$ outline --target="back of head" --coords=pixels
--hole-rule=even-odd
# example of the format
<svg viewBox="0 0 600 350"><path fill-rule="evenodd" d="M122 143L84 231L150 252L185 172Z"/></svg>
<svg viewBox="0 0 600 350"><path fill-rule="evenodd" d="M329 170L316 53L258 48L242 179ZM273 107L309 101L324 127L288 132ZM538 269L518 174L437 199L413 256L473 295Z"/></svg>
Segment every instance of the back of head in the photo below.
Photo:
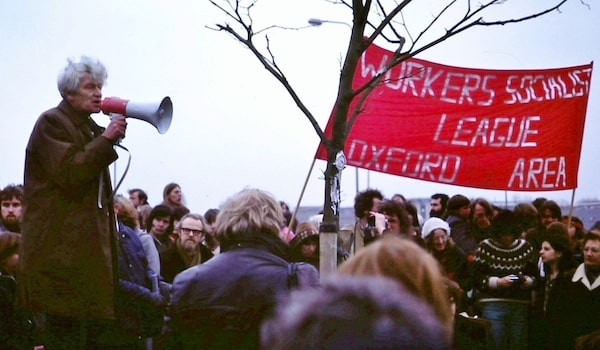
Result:
<svg viewBox="0 0 600 350"><path fill-rule="evenodd" d="M183 216L189 213L190 213L190 211L187 207L183 206L178 206L174 208L173 209L173 213L174 221L180 221Z"/></svg>
<svg viewBox="0 0 600 350"><path fill-rule="evenodd" d="M447 209L447 213L452 214L456 214L460 208L462 208L466 206L469 206L471 201L470 201L468 197L465 196L460 194L457 194L453 196L448 200Z"/></svg>
<svg viewBox="0 0 600 350"><path fill-rule="evenodd" d="M245 238L258 235L272 235L278 238L283 218L281 207L274 197L266 192L258 189L244 189L226 200L221 209L217 218L215 229L215 235L224 250L232 243Z"/></svg>
<svg viewBox="0 0 600 350"><path fill-rule="evenodd" d="M524 203L519 203L514 207L513 212L515 215L515 219L519 224L522 231L527 231L528 229L536 227L539 223L539 219L538 212L535 206L531 203L523 202Z"/></svg>
<svg viewBox="0 0 600 350"><path fill-rule="evenodd" d="M564 236L568 238L568 228L565 223L559 222L552 222L547 228L547 234L550 235L555 235Z"/></svg>
<svg viewBox="0 0 600 350"><path fill-rule="evenodd" d="M108 75L105 66L97 59L86 56L81 56L79 59L69 58L67 65L59 74L57 81L57 87L62 97L65 98L68 93L74 92L78 88L81 77L85 73L89 73L91 78L92 79L104 83Z"/></svg>
<svg viewBox="0 0 600 350"><path fill-rule="evenodd" d="M547 198L543 197L536 197L531 203L536 209L538 212L541 207L542 204L548 200Z"/></svg>
<svg viewBox="0 0 600 350"><path fill-rule="evenodd" d="M440 320L451 330L453 323L453 318L443 277L437 260L414 242L408 239L393 237L384 237L374 242L357 252L353 257L341 264L338 273L342 275L367 276L384 276L392 279L400 283L408 290L432 306Z"/></svg>
<svg viewBox="0 0 600 350"><path fill-rule="evenodd" d="M579 217L575 216L573 216L563 215L561 221L563 223L569 228L569 225L573 227L575 230L575 232L573 236L573 239L581 239L585 233L585 230L583 222Z"/></svg>
<svg viewBox="0 0 600 350"><path fill-rule="evenodd" d="M138 214L132 202L128 199L121 195L116 195L114 201L115 205L118 209L117 218L125 225L133 229L139 228L139 221Z"/></svg>
<svg viewBox="0 0 600 350"><path fill-rule="evenodd" d="M497 238L507 235L511 235L515 238L520 237L521 231L517 221L516 221L514 213L510 210L505 209L500 211L494 219L492 223L492 237Z"/></svg>
<svg viewBox="0 0 600 350"><path fill-rule="evenodd" d="M392 280L381 277L338 277L324 282L321 289L314 289L295 291L288 300L279 304L274 317L264 322L261 331L261 348L277 350L323 349L331 350L386 349L450 349L450 342L444 326L438 320L430 307Z"/></svg>

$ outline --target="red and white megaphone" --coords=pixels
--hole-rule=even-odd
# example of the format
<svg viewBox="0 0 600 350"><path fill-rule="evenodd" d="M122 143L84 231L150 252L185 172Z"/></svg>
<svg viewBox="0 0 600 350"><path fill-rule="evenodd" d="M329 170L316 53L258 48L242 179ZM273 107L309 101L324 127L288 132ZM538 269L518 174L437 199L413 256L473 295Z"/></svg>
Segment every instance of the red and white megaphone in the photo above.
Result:
<svg viewBox="0 0 600 350"><path fill-rule="evenodd" d="M157 129L160 134L163 134L168 131L172 120L173 108L170 97L167 96L163 98L160 103L138 103L116 97L108 97L102 100L100 108L103 113L107 114L114 113L123 115L127 117L143 120L151 124Z"/></svg>

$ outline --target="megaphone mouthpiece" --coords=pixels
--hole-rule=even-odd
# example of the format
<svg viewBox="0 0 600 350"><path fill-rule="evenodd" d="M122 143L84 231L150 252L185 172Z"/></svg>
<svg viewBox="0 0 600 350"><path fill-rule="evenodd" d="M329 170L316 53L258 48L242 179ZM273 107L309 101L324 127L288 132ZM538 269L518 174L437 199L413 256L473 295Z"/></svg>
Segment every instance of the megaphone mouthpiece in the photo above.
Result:
<svg viewBox="0 0 600 350"><path fill-rule="evenodd" d="M134 102L116 97L108 97L102 100L100 108L102 112L106 114L115 113L123 115L127 117L143 120L151 124L157 129L160 134L163 134L167 132L170 126L172 120L173 108L171 99L168 96L163 98L160 103L142 103Z"/></svg>

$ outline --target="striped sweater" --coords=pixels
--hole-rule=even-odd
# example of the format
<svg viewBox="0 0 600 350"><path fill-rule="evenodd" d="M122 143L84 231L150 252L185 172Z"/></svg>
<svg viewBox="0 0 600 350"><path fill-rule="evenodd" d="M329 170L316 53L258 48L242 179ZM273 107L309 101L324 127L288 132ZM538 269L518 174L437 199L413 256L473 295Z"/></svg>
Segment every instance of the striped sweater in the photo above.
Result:
<svg viewBox="0 0 600 350"><path fill-rule="evenodd" d="M530 302L531 298L531 288L535 281L530 279L527 285L528 288L521 288L522 286L518 284L508 288L499 288L494 282L495 278L500 278L512 274L522 274L534 278L537 274L537 268L536 264L538 256L534 249L529 243L522 239L517 239L507 248L503 248L492 238L483 240L479 245L474 262L474 286L476 289L476 296L479 301L484 301L487 299L500 299L524 301Z"/></svg>

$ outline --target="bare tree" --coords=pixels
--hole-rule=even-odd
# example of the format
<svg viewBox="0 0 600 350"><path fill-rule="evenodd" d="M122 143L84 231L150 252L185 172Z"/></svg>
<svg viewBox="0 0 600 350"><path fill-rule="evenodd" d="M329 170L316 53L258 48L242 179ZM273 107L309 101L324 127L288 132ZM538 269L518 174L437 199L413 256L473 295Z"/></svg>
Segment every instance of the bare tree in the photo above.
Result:
<svg viewBox="0 0 600 350"><path fill-rule="evenodd" d="M380 84L385 82L386 72L410 58L458 34L475 27L509 25L534 19L559 10L568 0L544 1L539 10L534 10L530 13L518 13L518 0L441 0L437 2L437 11L421 14L432 19L423 27L415 30L410 25L410 18L404 16L418 1L408 0L324 0L341 6L342 10L351 12L353 21L351 35L342 65L337 95L334 108L332 135L328 138L311 113L288 81L285 74L280 68L271 49L268 34L269 30L287 28L276 24L258 31L254 26L251 12L259 0L209 0L227 17L224 22L216 25L212 29L228 33L248 48L265 68L270 73L280 82L312 125L327 151L327 166L325 171L324 232L337 232L339 219L340 175L344 165L343 149L351 127L362 109L362 104L370 93ZM364 85L354 88L352 84L356 67L362 54L375 40L388 42L388 46L395 47L392 57L383 68ZM255 38L259 35L267 40L262 48L257 46ZM510 13L511 6L516 7L513 14L498 18L495 13ZM353 100L359 101L351 111L350 106ZM501 5L503 11L498 11Z"/></svg>

